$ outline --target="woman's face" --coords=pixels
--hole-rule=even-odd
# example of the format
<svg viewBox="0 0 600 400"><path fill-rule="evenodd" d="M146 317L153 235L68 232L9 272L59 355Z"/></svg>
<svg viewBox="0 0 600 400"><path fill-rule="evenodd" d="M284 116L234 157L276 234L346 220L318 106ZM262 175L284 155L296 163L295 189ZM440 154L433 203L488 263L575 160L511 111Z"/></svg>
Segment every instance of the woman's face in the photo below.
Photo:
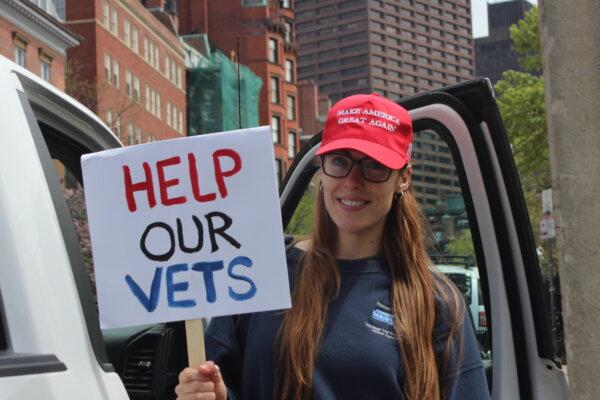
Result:
<svg viewBox="0 0 600 400"><path fill-rule="evenodd" d="M366 180L362 177L359 166L355 163L348 176L341 178L330 177L321 171L322 188L324 197L324 202L329 215L341 233L362 234L372 237L371 235L380 235L383 231L386 217L390 209L395 193L404 191L408 187L409 171L405 174L404 180L397 169L392 172L390 178L386 181L377 183ZM347 155L355 160L365 159L366 155L357 151L350 150L338 152Z"/></svg>

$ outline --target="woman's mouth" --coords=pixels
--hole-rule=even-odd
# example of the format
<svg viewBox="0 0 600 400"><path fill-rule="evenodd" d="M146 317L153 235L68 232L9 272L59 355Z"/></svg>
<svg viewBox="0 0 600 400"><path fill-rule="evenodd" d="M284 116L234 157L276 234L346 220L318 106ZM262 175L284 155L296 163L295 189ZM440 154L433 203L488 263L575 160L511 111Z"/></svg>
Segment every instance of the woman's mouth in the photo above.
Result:
<svg viewBox="0 0 600 400"><path fill-rule="evenodd" d="M367 205L368 201L362 200L353 199L337 198L343 209L353 210L357 210L362 208Z"/></svg>

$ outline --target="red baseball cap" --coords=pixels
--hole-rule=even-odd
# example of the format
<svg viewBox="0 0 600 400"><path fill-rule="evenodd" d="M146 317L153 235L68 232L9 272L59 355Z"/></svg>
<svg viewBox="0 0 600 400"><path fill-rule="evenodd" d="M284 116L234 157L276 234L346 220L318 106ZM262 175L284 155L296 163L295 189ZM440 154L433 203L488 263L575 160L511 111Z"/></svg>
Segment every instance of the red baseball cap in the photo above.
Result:
<svg viewBox="0 0 600 400"><path fill-rule="evenodd" d="M392 169L402 169L410 160L411 145L413 137L412 120L407 110L392 101L377 94L359 94L347 97L336 103L331 109L328 114L323 132L321 145L316 154L320 155L342 149L359 151Z"/></svg>

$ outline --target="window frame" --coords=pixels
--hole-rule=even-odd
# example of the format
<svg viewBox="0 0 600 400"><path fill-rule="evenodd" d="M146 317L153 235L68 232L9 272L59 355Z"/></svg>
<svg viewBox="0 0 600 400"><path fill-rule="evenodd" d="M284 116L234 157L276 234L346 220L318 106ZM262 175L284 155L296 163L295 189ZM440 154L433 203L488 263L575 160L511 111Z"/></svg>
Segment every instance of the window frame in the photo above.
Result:
<svg viewBox="0 0 600 400"><path fill-rule="evenodd" d="M284 67L285 71L285 82L292 83L296 82L295 81L294 65L294 61L290 59L286 59Z"/></svg>
<svg viewBox="0 0 600 400"><path fill-rule="evenodd" d="M272 139L274 144L281 144L281 116L272 113L271 118L271 125ZM273 129L274 127L275 125L278 129ZM274 122L277 121L276 125Z"/></svg>
<svg viewBox="0 0 600 400"><path fill-rule="evenodd" d="M286 116L288 121L295 121L297 118L297 109L296 96L292 94L287 94L286 97Z"/></svg>
<svg viewBox="0 0 600 400"><path fill-rule="evenodd" d="M273 64L278 64L279 62L279 56L278 41L276 38L270 37L268 39L268 58L267 56L268 62L269 62Z"/></svg>
<svg viewBox="0 0 600 400"><path fill-rule="evenodd" d="M279 77L275 75L271 75L269 83L270 83L270 100L271 104L281 104L281 84L280 79Z"/></svg>

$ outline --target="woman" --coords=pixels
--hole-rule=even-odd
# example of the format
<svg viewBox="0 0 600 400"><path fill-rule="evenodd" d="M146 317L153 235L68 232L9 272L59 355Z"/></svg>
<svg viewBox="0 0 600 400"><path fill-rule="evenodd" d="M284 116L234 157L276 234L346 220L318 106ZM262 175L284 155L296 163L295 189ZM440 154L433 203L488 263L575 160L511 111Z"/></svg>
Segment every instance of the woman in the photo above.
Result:
<svg viewBox="0 0 600 400"><path fill-rule="evenodd" d="M220 369L211 361L197 369L187 368L181 373L176 391L180 399L395 399L427 400L450 399L485 399L489 397L477 345L460 294L445 277L431 271L431 262L426 254L425 221L412 192L410 154L413 132L409 112L391 101L374 94L350 96L338 102L328 114L320 149L321 183L316 202L315 228L309 240L299 243L288 251L288 264L292 293L292 309L284 311L268 312L213 319L206 333L207 357L220 365Z"/></svg>

